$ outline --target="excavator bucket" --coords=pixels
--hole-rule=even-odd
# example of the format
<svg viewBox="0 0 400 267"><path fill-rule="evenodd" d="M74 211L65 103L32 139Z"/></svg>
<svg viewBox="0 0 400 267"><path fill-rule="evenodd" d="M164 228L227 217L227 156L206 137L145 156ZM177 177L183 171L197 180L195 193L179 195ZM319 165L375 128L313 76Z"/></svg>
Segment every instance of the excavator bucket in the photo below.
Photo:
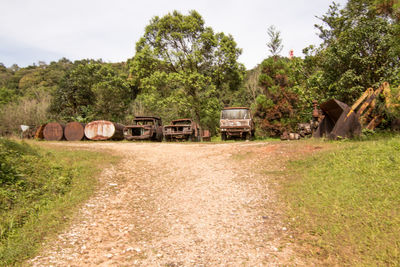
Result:
<svg viewBox="0 0 400 267"><path fill-rule="evenodd" d="M350 112L350 107L344 103L334 99L332 99L327 101L320 105L320 107L324 116L313 136L317 138L326 137L330 139L347 138L357 136L361 134L361 125L357 114L353 112Z"/></svg>

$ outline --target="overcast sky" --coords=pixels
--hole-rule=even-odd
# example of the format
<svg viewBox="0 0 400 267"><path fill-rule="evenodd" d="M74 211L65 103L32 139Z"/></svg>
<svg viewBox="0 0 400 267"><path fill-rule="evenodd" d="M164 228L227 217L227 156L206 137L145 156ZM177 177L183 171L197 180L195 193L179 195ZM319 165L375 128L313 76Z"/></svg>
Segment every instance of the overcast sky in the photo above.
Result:
<svg viewBox="0 0 400 267"><path fill-rule="evenodd" d="M154 15L162 16L176 9L186 15L189 10L197 10L203 17L207 26L212 27L215 32L222 32L232 35L243 52L239 60L249 69L254 67L270 54L266 45L268 38L267 30L270 25L274 25L281 33L284 47L281 54L286 57L292 48L296 56L302 56L302 49L308 45L320 43L314 24L320 21L314 16L321 16L328 10L331 0L216 0L144 0L140 1L130 0L0 0L0 62L8 66L15 63L22 67L43 61L47 63L65 57L71 60L87 58L102 59L107 62L117 62L124 61L135 54L135 44L144 33L144 29ZM347 0L335 0L343 7Z"/></svg>

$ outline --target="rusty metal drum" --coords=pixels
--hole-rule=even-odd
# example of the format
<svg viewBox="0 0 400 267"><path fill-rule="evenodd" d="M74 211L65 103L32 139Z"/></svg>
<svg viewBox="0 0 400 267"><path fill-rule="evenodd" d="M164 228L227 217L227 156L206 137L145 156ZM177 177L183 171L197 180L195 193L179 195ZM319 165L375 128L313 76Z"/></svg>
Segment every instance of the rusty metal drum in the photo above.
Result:
<svg viewBox="0 0 400 267"><path fill-rule="evenodd" d="M48 141L59 141L63 139L64 133L64 125L56 122L52 122L50 123L49 123L44 127L43 134L44 139Z"/></svg>
<svg viewBox="0 0 400 267"><path fill-rule="evenodd" d="M125 126L117 123L115 123L108 121L102 120L98 120L100 121L95 121L88 123L85 127L84 132L86 137L91 140L120 140L124 139L123 130Z"/></svg>
<svg viewBox="0 0 400 267"><path fill-rule="evenodd" d="M70 122L66 124L64 131L64 135L67 141L79 141L83 139L85 135L84 131L85 127L85 124L77 122Z"/></svg>

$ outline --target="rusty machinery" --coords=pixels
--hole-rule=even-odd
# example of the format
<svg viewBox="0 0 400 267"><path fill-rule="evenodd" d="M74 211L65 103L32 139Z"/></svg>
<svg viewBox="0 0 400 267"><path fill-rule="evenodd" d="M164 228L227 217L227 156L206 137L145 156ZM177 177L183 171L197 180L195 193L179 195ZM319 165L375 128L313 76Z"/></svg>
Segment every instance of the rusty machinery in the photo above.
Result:
<svg viewBox="0 0 400 267"><path fill-rule="evenodd" d="M382 92L385 100L385 108L391 112L400 107L400 104L395 104L394 105L390 87L388 82L384 82L379 88L374 91L372 88L368 88L362 95L353 105L350 111L347 115L348 118L355 111L359 119L361 124L365 129L373 130L382 122L383 118L382 112L376 115L373 115L373 111L375 110L376 106L376 99ZM400 92L396 98L400 101ZM365 102L360 106L360 105L364 100ZM356 110L359 106L359 108L356 112Z"/></svg>
<svg viewBox="0 0 400 267"><path fill-rule="evenodd" d="M334 99L329 100L321 104L320 107L322 111L322 119L313 135L315 137L321 137L325 136L331 139L337 139L343 137L353 137L361 134L361 129L365 129L374 130L384 119L382 110L376 111L377 101L378 96L382 93L385 99L385 108L392 112L400 106L400 104L394 104L389 83L385 82L377 89L368 88L354 104L350 107L346 104ZM400 94L398 94L395 100L400 100Z"/></svg>

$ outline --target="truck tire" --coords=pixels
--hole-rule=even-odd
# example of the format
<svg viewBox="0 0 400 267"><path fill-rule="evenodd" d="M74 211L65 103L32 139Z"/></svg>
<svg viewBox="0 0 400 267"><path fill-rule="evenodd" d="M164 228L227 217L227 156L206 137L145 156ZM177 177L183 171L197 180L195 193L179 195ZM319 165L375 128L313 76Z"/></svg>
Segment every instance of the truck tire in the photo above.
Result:
<svg viewBox="0 0 400 267"><path fill-rule="evenodd" d="M192 133L189 137L188 141L189 140L191 142L196 142L197 141L196 137L194 133Z"/></svg>
<svg viewBox="0 0 400 267"><path fill-rule="evenodd" d="M227 137L226 133L221 133L221 139L222 141L226 141Z"/></svg>

